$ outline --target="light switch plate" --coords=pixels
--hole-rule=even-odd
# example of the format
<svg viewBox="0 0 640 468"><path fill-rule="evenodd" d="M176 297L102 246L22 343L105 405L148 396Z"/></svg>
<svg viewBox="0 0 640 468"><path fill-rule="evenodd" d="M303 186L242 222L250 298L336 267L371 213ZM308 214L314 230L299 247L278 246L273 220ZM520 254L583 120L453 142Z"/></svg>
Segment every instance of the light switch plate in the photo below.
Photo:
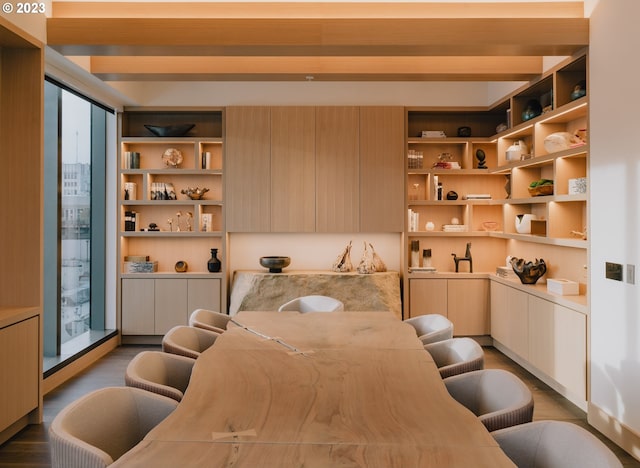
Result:
<svg viewBox="0 0 640 468"><path fill-rule="evenodd" d="M622 264L606 262L605 271L605 278L619 281L623 281L623 269Z"/></svg>
<svg viewBox="0 0 640 468"><path fill-rule="evenodd" d="M626 282L630 284L635 284L635 265L631 264L627 264L626 267Z"/></svg>

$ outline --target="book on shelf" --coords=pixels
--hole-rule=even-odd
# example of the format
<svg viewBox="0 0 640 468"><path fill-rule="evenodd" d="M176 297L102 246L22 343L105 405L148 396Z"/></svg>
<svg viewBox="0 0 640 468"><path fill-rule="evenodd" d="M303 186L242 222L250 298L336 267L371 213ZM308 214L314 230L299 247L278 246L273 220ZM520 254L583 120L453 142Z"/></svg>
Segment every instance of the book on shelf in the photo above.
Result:
<svg viewBox="0 0 640 468"><path fill-rule="evenodd" d="M125 231L136 231L137 223L137 213L134 211L125 211L124 228Z"/></svg>
<svg viewBox="0 0 640 468"><path fill-rule="evenodd" d="M491 194L466 194L464 198L468 200L479 200L492 199Z"/></svg>

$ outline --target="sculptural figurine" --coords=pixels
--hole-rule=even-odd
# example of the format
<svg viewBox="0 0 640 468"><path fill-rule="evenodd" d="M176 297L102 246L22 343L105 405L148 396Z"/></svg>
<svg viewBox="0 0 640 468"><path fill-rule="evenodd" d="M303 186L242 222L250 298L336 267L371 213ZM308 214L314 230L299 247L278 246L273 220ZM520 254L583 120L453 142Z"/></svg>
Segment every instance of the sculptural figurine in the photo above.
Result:
<svg viewBox="0 0 640 468"><path fill-rule="evenodd" d="M523 284L535 284L539 278L543 276L546 272L546 262L542 259L535 259L535 263L530 261L526 261L521 258L511 257L509 261L514 271Z"/></svg>
<svg viewBox="0 0 640 468"><path fill-rule="evenodd" d="M477 164L477 168L480 169L487 169L486 162L485 163L486 156L485 152L481 149L478 149L475 154L475 156L478 162Z"/></svg>
<svg viewBox="0 0 640 468"><path fill-rule="evenodd" d="M466 249L465 256L463 257L459 257L454 253L451 254L453 257L455 264L455 272L459 272L459 262L462 261L468 261L470 270L468 271L471 273L473 272L471 250L471 243L467 243L466 245Z"/></svg>

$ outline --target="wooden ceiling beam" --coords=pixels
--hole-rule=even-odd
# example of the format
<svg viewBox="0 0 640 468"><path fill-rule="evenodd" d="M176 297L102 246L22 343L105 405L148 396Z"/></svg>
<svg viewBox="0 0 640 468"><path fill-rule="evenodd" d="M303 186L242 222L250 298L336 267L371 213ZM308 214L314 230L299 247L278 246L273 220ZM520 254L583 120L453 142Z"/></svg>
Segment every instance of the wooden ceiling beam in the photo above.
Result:
<svg viewBox="0 0 640 468"><path fill-rule="evenodd" d="M92 57L90 71L103 80L112 81L168 80L173 81L218 81L243 80L277 81L286 80L350 81L354 80L371 81L415 81L438 80L473 81L527 81L543 73L543 63L541 57L183 57L128 57Z"/></svg>
<svg viewBox="0 0 640 468"><path fill-rule="evenodd" d="M94 2L70 1L60 2L53 0L52 5L52 17L67 18L257 18L386 18L534 18L538 17L553 18L584 18L584 7L582 2L571 1L561 2L546 2L536 1L511 3L487 2L474 3L428 2L372 2L368 3L356 2L275 2L156 2L152 4L145 2L110 2L106 1Z"/></svg>
<svg viewBox="0 0 640 468"><path fill-rule="evenodd" d="M390 19L227 19L205 18L189 19L141 18L50 18L47 22L48 45L66 55L216 55L347 56L422 55L445 56L569 55L588 44L589 35L588 20L580 18L500 18Z"/></svg>

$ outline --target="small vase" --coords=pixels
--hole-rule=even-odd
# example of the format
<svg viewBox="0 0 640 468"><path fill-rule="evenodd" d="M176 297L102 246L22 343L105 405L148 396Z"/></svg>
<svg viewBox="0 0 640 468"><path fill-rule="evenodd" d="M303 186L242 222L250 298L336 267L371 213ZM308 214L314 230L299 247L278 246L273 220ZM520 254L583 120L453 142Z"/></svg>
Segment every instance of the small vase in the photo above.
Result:
<svg viewBox="0 0 640 468"><path fill-rule="evenodd" d="M212 247L211 252L211 258L208 260L207 265L208 271L212 273L216 272L220 272L221 268L221 263L217 256L218 249Z"/></svg>

